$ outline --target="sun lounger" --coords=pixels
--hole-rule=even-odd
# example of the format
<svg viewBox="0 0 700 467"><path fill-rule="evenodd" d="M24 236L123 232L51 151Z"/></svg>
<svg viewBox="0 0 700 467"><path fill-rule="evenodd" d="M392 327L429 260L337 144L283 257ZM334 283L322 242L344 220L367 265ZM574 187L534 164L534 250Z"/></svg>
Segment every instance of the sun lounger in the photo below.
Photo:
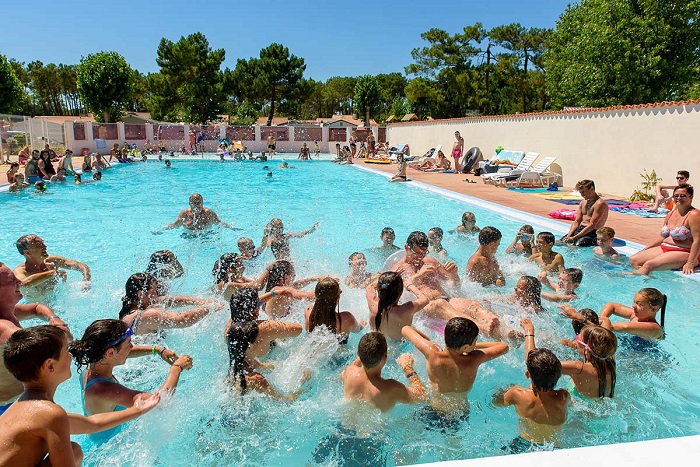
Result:
<svg viewBox="0 0 700 467"><path fill-rule="evenodd" d="M440 151L442 147L441 145L438 145L428 150L422 157L418 158L414 156L406 157L405 158L406 161L415 161L417 160L421 162L430 157L435 158L437 155L438 151Z"/></svg>
<svg viewBox="0 0 700 467"><path fill-rule="evenodd" d="M504 167L499 169L498 172L483 174L481 176L485 183L494 183L499 179L508 176L520 175L529 169L537 158L539 157L539 153L527 152L516 167Z"/></svg>
<svg viewBox="0 0 700 467"><path fill-rule="evenodd" d="M511 186L519 188L523 185L537 186L540 187L547 186L550 180L557 180L560 175L548 171L549 168L556 159L556 157L545 157L529 170L517 176L506 176L498 181L504 186Z"/></svg>

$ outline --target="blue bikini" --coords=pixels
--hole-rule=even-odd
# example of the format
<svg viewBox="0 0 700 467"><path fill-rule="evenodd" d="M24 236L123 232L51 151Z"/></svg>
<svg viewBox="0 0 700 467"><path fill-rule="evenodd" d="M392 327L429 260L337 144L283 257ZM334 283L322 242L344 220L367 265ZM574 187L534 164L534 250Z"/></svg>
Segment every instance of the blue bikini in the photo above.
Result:
<svg viewBox="0 0 700 467"><path fill-rule="evenodd" d="M105 442L121 431L121 424L119 426L100 432L87 435L91 440L98 443ZM80 378L81 384L81 400L85 416L89 416L85 410L85 403L84 394L87 389L96 382L104 382L115 383L116 380L97 376L91 379L83 387L83 377ZM114 409L115 412L126 410L128 407L117 405Z"/></svg>

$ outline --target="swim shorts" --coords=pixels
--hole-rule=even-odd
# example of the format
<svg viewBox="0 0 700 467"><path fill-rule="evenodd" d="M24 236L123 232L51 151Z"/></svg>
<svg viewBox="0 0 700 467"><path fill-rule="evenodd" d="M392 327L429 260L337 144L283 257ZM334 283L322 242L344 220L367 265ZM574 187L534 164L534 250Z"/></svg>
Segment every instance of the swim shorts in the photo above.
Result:
<svg viewBox="0 0 700 467"><path fill-rule="evenodd" d="M596 230L594 229L582 237L573 242L573 246L584 247L592 247L597 245L597 241ZM576 235L583 230L586 226L581 225L573 232L572 236ZM563 241L568 237L566 235L560 239Z"/></svg>
<svg viewBox="0 0 700 467"><path fill-rule="evenodd" d="M456 159L460 158L462 154L462 152L460 149L456 148L452 150L452 157Z"/></svg>
<svg viewBox="0 0 700 467"><path fill-rule="evenodd" d="M507 446L503 446L501 449L505 451L508 451L513 454L518 454L540 450L546 446L526 440L520 436L518 436L511 441Z"/></svg>

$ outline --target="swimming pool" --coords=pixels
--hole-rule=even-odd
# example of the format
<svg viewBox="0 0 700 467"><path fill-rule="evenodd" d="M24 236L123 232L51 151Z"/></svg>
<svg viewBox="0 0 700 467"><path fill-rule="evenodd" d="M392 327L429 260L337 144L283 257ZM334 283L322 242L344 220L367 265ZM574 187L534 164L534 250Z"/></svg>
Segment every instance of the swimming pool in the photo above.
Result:
<svg viewBox="0 0 700 467"><path fill-rule="evenodd" d="M44 237L49 251L88 263L94 271L92 292L79 290L77 273L69 272L70 282L60 288L54 308L78 337L95 318L117 317L124 284L130 274L144 269L151 252L167 247L177 254L187 273L174 284L174 292L196 295L210 293L212 265L221 253L235 251L237 237L244 235L259 241L264 225L273 217L282 217L288 231L304 230L320 220L318 231L291 244L299 278L324 272L343 277L347 272L347 256L380 244L379 233L384 226L394 227L399 247L411 231L440 226L446 231L458 225L463 211L474 211L479 226L496 225L504 234L504 245L525 221L489 211L406 184L390 184L381 176L323 161L291 162L297 169L278 170L279 160L265 163L197 162L174 160L172 170L154 162L110 169L99 184L51 186L47 194L3 194L0 198L8 221L0 234L1 260L13 267L22 260L13 245L18 236L32 232ZM400 406L381 420L370 438L344 438L339 426L345 410L338 373L343 364L327 361L334 348L326 339L300 337L276 350L271 359L283 361L273 372L270 380L285 391L296 389L302 366L313 364L316 368L307 393L294 403L284 404L254 396L235 397L222 390L228 359L221 334L228 315L226 311L211 315L192 328L168 331L166 341L171 349L194 356L194 369L184 373L174 399L126 428L108 443L97 448L81 437L88 465L297 465L321 461L332 450L346 457L359 452L365 465L384 457L389 464L408 464L506 454L501 448L519 433L514 408L493 408L490 395L510 383L525 385L522 348L512 348L506 356L484 365L470 394L471 411L468 422L435 430L421 407ZM700 378L697 373L698 284L671 273L658 273L654 278L618 277L614 266L592 259L589 251L564 252L567 266L582 267L585 276L575 306L599 310L606 301L630 303L633 293L641 287L656 287L670 295L666 319L667 338L652 355L622 348L618 352L618 379L615 399L600 401L575 400L560 443L563 448L700 434L700 397L696 392ZM243 231L215 231L201 238L188 238L174 230L156 236L150 232L174 220L194 190L204 195L206 205ZM571 336L570 321L558 317L555 305L544 303L547 311L534 319L538 345L551 347L562 359L577 357L555 341ZM130 387L154 391L164 380L167 369L162 361L147 357L130 361L115 374ZM536 273L538 269L500 254L501 264L509 279L504 291L485 290L467 284L464 288L468 298L510 292L520 273ZM476 238L458 238L446 233L444 244L463 276L466 261L476 247ZM79 383L75 375L59 389L56 400L69 410L80 412ZM340 307L366 319L368 313L363 291L345 289ZM253 276L271 259L268 251L246 275ZM385 374L404 380L401 369L389 363ZM419 375L426 381L423 359L413 350ZM352 335L347 356L356 348L360 335ZM376 270L380 262L370 255L370 270ZM273 178L266 177L265 164L273 169ZM303 310L298 308L292 317L299 319ZM563 377L560 386L568 386L568 378Z"/></svg>

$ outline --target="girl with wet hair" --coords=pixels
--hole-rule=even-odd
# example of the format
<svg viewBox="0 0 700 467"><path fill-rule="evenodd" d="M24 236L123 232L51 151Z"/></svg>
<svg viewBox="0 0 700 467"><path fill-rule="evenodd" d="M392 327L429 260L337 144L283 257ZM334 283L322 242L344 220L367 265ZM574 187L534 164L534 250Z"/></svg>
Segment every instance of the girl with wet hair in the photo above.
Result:
<svg viewBox="0 0 700 467"><path fill-rule="evenodd" d="M157 279L149 273L136 273L129 277L126 283L126 292L122 300L122 308L119 314L119 318L133 329L133 334L145 334L158 331L165 328L179 328L188 327L199 321L212 311L224 308L225 303L209 300L205 305L178 312L169 311L161 307L157 289Z"/></svg>
<svg viewBox="0 0 700 467"><path fill-rule="evenodd" d="M643 288L635 294L632 307L616 303L607 303L600 312L601 325L616 332L630 334L634 338L646 341L652 341L663 339L665 335L664 329L665 311L668 297L655 288ZM609 319L613 315L628 319L628 321L617 321L613 323ZM656 321L656 315L660 310L660 321Z"/></svg>
<svg viewBox="0 0 700 467"><path fill-rule="evenodd" d="M305 327L308 333L313 332L316 327L323 326L334 334L338 335L338 339L341 344L346 344L350 333L360 331L364 325L358 322L354 316L349 311L339 312L339 306L340 296L342 292L338 283L334 278L326 277L317 282L315 289L315 302L313 306L309 306L305 311Z"/></svg>
<svg viewBox="0 0 700 467"><path fill-rule="evenodd" d="M256 365L250 361L248 356L250 347L259 339L260 327L256 321L233 322L226 332L226 341L229 354L229 364L228 383L243 394L251 390L263 393L273 397L290 401L296 399L304 390L299 390L288 395L283 395L273 388L263 374L256 371ZM310 372L305 372L304 376L307 381L310 376Z"/></svg>
<svg viewBox="0 0 700 467"><path fill-rule="evenodd" d="M159 389L160 392L173 392L178 384L181 372L192 368L192 359L187 355L179 356L164 346L158 345L133 345L131 341L134 330L122 321L111 319L102 319L94 322L87 328L82 338L74 340L68 347L77 364L83 396L83 409L86 416L102 413L125 410L136 402L145 392L131 389L119 383L113 374L114 368L124 364L127 358L141 357L149 355L158 355L171 366L165 381ZM119 427L92 435L91 439L103 441L110 438L119 431Z"/></svg>
<svg viewBox="0 0 700 467"><path fill-rule="evenodd" d="M589 325L600 326L600 320L598 314L594 311L588 308L586 308L576 311L574 308L567 304L563 304L558 307L561 310L560 315L564 316L572 320L572 325L575 335L578 337L584 327ZM578 345L575 340L565 339L561 339L558 343L574 349L578 349Z"/></svg>
<svg viewBox="0 0 700 467"><path fill-rule="evenodd" d="M250 279L244 276L245 266L243 259L240 255L233 253L226 253L219 258L215 263L212 272L215 278L217 292L223 295L226 300L229 300L234 292L239 289L245 287L261 288L261 284L265 279L266 275L262 276L259 280Z"/></svg>
<svg viewBox="0 0 700 467"><path fill-rule="evenodd" d="M265 291L270 292L274 287L291 287L296 289L300 289L311 283L316 282L327 276L321 275L303 279L295 280L295 271L291 262L287 260L278 260L271 263L259 279L260 283L266 282ZM271 299L265 302L265 311L271 318L276 319L286 316L290 313L294 300L309 299L313 299L315 296L314 292L298 290L298 293L293 296L289 295L285 296L278 296L274 293Z"/></svg>
<svg viewBox="0 0 700 467"><path fill-rule="evenodd" d="M274 296L294 297L300 292L290 287L275 287L269 291L259 295L257 290L253 288L241 288L232 295L230 301L230 319L226 326L224 334L228 336L230 330L236 323L249 322L257 322L258 330L255 339L249 343L246 349L248 362L253 367L266 366L255 359L263 357L274 347L276 339L284 339L298 336L302 331L302 326L296 323L259 319L260 307Z"/></svg>
<svg viewBox="0 0 700 467"><path fill-rule="evenodd" d="M543 311L544 309L541 303L541 284L537 277L531 276L522 276L519 280L514 289L513 300L525 308L534 310L536 312Z"/></svg>
<svg viewBox="0 0 700 467"><path fill-rule="evenodd" d="M577 391L586 398L613 397L616 383L616 364L614 356L617 348L617 339L614 333L600 326L588 325L583 328L575 340L580 355L584 358L583 362L579 361L562 361L562 373L571 377Z"/></svg>
<svg viewBox="0 0 700 467"><path fill-rule="evenodd" d="M413 278L409 279L406 285L398 272L391 271L382 273L375 284L370 284L366 289L366 297L370 312L370 326L372 330L380 332L397 341L402 339L401 329L412 324L414 314L422 310L430 301L413 282ZM415 299L399 305L398 303L404 288L415 295Z"/></svg>

